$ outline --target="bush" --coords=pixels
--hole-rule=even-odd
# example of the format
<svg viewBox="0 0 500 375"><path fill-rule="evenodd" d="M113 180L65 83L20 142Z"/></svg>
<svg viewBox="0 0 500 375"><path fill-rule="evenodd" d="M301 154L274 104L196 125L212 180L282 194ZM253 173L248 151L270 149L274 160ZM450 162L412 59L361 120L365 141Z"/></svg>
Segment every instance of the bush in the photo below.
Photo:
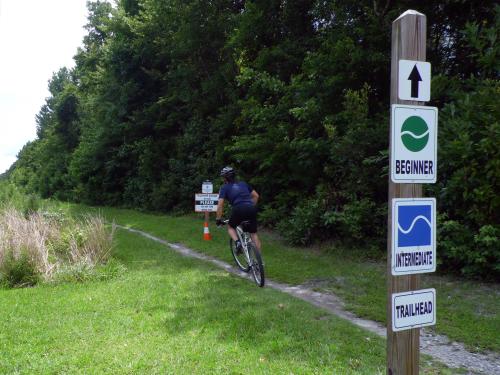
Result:
<svg viewBox="0 0 500 375"><path fill-rule="evenodd" d="M281 221L278 225L278 230L284 237L288 241L293 244L305 245L319 239L317 236L320 236L322 231L322 212L319 201L314 199L305 200L305 201L294 209L289 217Z"/></svg>
<svg viewBox="0 0 500 375"><path fill-rule="evenodd" d="M488 279L496 280L500 280L500 229L491 225L484 225L474 237L474 244L469 250L468 266L464 269L465 273L473 275L481 275Z"/></svg>
<svg viewBox="0 0 500 375"><path fill-rule="evenodd" d="M344 205L342 210L324 212L323 217L325 224L332 228L335 233L335 237L339 238L343 238L358 244L364 244L368 240L380 243L383 239L386 226L384 221L386 213L385 207L378 207L373 201L366 199L354 200Z"/></svg>
<svg viewBox="0 0 500 375"><path fill-rule="evenodd" d="M12 251L8 251L3 260L0 266L0 282L11 288L18 287L34 286L39 282L40 276L35 263L29 256L26 251L24 251L16 257Z"/></svg>
<svg viewBox="0 0 500 375"><path fill-rule="evenodd" d="M451 220L447 220L445 215L441 215L438 225L437 243L438 245L438 260L443 271L458 273L468 277L480 277L484 279L496 280L500 279L500 231L492 225L483 226L475 235L469 228L457 221Z"/></svg>

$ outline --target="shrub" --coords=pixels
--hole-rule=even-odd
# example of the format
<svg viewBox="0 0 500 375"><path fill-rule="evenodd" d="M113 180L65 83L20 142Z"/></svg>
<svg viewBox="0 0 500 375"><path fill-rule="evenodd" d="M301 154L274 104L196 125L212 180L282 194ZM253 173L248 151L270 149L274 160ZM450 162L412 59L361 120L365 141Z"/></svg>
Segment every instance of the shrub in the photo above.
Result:
<svg viewBox="0 0 500 375"><path fill-rule="evenodd" d="M8 251L3 260L0 266L0 282L11 288L20 287L32 286L38 283L40 277L35 264L25 250L19 256L15 257L13 251Z"/></svg>
<svg viewBox="0 0 500 375"><path fill-rule="evenodd" d="M356 243L360 244L364 243L368 240L374 241L384 238L384 230L386 226L384 222L386 211L385 207L380 208L371 200L365 198L358 200L354 200L344 205L342 210L330 211L325 212L323 216L324 223L330 227L335 233L335 237L347 239Z"/></svg>
<svg viewBox="0 0 500 375"><path fill-rule="evenodd" d="M456 272L468 277L480 277L484 279L495 280L500 279L500 230L492 225L488 225L481 227L477 233L473 233L470 229L457 221L451 220L447 220L444 214L438 222L438 259L443 270L447 271Z"/></svg>
<svg viewBox="0 0 500 375"><path fill-rule="evenodd" d="M319 201L314 199L305 200L305 201L294 209L290 215L278 224L278 230L284 237L288 241L293 244L306 245L319 238L315 237L321 235L322 223L322 212Z"/></svg>
<svg viewBox="0 0 500 375"><path fill-rule="evenodd" d="M486 225L481 227L478 233L474 235L474 243L469 252L470 257L468 261L469 265L465 270L466 273L470 273L472 275L482 275L486 278L494 280L500 280L500 229L492 225Z"/></svg>

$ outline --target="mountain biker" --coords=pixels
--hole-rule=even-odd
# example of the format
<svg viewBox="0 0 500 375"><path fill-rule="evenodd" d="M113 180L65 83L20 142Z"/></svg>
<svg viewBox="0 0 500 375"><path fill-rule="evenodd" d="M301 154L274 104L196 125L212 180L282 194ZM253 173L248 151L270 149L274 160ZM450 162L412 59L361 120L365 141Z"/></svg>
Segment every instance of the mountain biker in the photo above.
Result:
<svg viewBox="0 0 500 375"><path fill-rule="evenodd" d="M244 221L249 221L249 225L245 228L250 234L253 242L259 251L261 250L261 243L257 233L257 214L256 205L260 195L245 182L236 180L236 172L232 167L226 166L220 171L220 176L224 178L224 185L220 188L216 219L217 226L223 225L222 218L224 204L226 200L231 204L232 209L228 225L228 234L235 242L237 251L242 252L242 245L238 238L237 233L235 228Z"/></svg>

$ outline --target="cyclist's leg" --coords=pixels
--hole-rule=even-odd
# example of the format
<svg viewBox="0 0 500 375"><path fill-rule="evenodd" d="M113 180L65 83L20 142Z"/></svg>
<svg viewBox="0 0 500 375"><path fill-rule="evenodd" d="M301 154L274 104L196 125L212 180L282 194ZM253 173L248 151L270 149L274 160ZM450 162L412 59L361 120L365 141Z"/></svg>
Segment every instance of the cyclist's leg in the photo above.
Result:
<svg viewBox="0 0 500 375"><path fill-rule="evenodd" d="M239 240L238 239L237 233L235 229L228 225L228 226L227 230L230 237L235 241Z"/></svg>
<svg viewBox="0 0 500 375"><path fill-rule="evenodd" d="M242 220L240 216L241 216L238 208L237 207L233 207L231 213L228 224L228 233L231 238L235 241L239 240L238 239L236 228L241 222Z"/></svg>
<svg viewBox="0 0 500 375"><path fill-rule="evenodd" d="M252 206L246 213L247 216L245 217L249 222L248 228L247 228L251 236L252 240L256 248L260 251L262 250L261 243L260 239L257 233L258 226L257 219L257 211L255 207L256 206Z"/></svg>
<svg viewBox="0 0 500 375"><path fill-rule="evenodd" d="M256 247L259 251L262 251L261 244L259 237L257 233L250 233L252 240Z"/></svg>

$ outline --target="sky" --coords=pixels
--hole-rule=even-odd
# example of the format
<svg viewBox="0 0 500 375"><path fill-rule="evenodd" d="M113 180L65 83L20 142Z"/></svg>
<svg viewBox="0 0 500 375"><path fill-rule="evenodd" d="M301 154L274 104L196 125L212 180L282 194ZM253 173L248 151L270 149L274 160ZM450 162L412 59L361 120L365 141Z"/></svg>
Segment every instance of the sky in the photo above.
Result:
<svg viewBox="0 0 500 375"><path fill-rule="evenodd" d="M74 66L73 58L82 42L85 31L83 27L87 22L86 0L0 0L0 174L7 170L16 159L17 154L26 142L36 139L36 127L35 116L49 95L47 84L53 73L64 66L69 68Z"/></svg>

